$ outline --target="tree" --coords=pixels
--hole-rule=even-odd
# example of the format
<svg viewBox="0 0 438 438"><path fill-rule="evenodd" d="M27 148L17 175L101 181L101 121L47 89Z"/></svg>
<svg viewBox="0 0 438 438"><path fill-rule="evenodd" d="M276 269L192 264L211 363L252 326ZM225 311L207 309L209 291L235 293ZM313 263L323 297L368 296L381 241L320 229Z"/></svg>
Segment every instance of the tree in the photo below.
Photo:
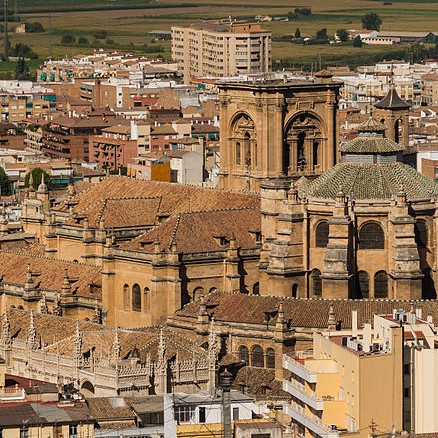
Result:
<svg viewBox="0 0 438 438"><path fill-rule="evenodd" d="M371 30L375 30L379 31L382 23L382 19L381 18L378 14L374 12L371 12L364 15L361 20L362 22L362 28L364 29Z"/></svg>
<svg viewBox="0 0 438 438"><path fill-rule="evenodd" d="M353 46L356 47L362 47L362 40L360 36L358 34L353 40Z"/></svg>
<svg viewBox="0 0 438 438"><path fill-rule="evenodd" d="M15 79L18 80L31 80L32 78L30 71L23 57L19 57L15 67Z"/></svg>
<svg viewBox="0 0 438 438"><path fill-rule="evenodd" d="M294 11L294 13L298 15L311 16L312 14L311 8L295 8Z"/></svg>
<svg viewBox="0 0 438 438"><path fill-rule="evenodd" d="M38 167L36 167L26 174L25 179L25 187L29 187L29 184L30 174L32 174L33 182L33 187L36 191L41 183L42 178L44 178L44 181L50 191L51 186L50 177L48 173L42 169Z"/></svg>
<svg viewBox="0 0 438 438"><path fill-rule="evenodd" d="M61 44L65 44L69 45L70 44L74 44L76 42L76 38L72 35L70 34L66 34L62 36L61 40Z"/></svg>
<svg viewBox="0 0 438 438"><path fill-rule="evenodd" d="M342 28L336 31L336 36L338 37L339 41L343 42L347 42L349 39L349 35L347 30Z"/></svg>
<svg viewBox="0 0 438 438"><path fill-rule="evenodd" d="M12 52L14 57L18 57L34 59L38 58L38 55L33 51L31 47L26 44L18 43L14 46L14 47Z"/></svg>
<svg viewBox="0 0 438 438"><path fill-rule="evenodd" d="M44 27L43 26L40 22L26 22L25 25L25 31L28 33L40 33L45 31Z"/></svg>
<svg viewBox="0 0 438 438"><path fill-rule="evenodd" d="M0 186L1 196L6 196L11 194L12 192L12 186L8 176L5 171L3 167L0 167Z"/></svg>
<svg viewBox="0 0 438 438"><path fill-rule="evenodd" d="M104 30L97 30L93 35L95 39L106 39L107 37L107 32Z"/></svg>
<svg viewBox="0 0 438 438"><path fill-rule="evenodd" d="M301 38L301 33L299 28L296 28L296 30L294 36L294 37L298 39Z"/></svg>
<svg viewBox="0 0 438 438"><path fill-rule="evenodd" d="M327 42L328 40L327 28L323 28L317 31L315 36L317 41L323 42Z"/></svg>
<svg viewBox="0 0 438 438"><path fill-rule="evenodd" d="M87 38L82 36L77 39L79 40L77 40L79 45L87 45L89 42Z"/></svg>

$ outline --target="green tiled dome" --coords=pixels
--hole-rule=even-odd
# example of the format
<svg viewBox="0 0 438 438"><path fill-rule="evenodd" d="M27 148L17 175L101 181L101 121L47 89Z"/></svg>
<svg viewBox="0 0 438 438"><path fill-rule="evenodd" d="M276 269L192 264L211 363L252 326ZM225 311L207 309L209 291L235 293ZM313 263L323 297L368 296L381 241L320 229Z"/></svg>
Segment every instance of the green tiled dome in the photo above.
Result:
<svg viewBox="0 0 438 438"><path fill-rule="evenodd" d="M418 172L412 167L400 162L373 164L362 164L345 162L337 165L310 183L299 189L299 197L333 199L342 190L350 199L361 200L389 200L398 193L403 185L408 200L429 199L438 194L438 185Z"/></svg>
<svg viewBox="0 0 438 438"><path fill-rule="evenodd" d="M354 139L350 141L346 144L340 147L340 151L343 153L366 154L374 154L395 153L403 151L403 147L398 144L392 140L388 138L374 137L369 137L359 136Z"/></svg>

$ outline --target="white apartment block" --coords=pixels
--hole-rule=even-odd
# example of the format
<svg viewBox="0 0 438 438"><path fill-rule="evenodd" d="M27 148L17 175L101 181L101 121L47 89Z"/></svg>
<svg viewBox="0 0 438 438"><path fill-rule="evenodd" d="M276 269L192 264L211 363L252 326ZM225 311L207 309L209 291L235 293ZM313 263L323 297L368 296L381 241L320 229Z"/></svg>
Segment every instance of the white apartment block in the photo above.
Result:
<svg viewBox="0 0 438 438"><path fill-rule="evenodd" d="M178 64L184 75L184 82L189 84L191 77L218 77L235 76L241 74L264 73L269 71L271 67L271 32L262 29L259 23L227 21L228 22L203 22L181 27L172 27L172 57Z"/></svg>

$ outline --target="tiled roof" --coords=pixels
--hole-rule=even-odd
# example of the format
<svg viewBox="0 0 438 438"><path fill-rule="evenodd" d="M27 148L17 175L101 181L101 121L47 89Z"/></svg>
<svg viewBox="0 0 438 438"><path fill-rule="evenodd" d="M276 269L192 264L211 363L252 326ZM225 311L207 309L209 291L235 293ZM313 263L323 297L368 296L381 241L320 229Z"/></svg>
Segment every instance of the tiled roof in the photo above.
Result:
<svg viewBox="0 0 438 438"><path fill-rule="evenodd" d="M375 107L381 109L406 109L410 108L410 105L402 99L400 97L394 87L392 87L386 96L380 101L374 104Z"/></svg>
<svg viewBox="0 0 438 438"><path fill-rule="evenodd" d="M142 181L126 177L112 176L75 196L73 201L77 202L73 209L74 214L88 214L96 209L100 211L106 199L111 198L115 199L132 198L161 198L159 214L169 216L181 212L206 210L204 209L215 210L227 208L242 208L247 207L260 208L260 195L216 189L208 189L199 187L153 181ZM144 214L143 205L137 205L133 200L131 213L137 210ZM67 204L62 204L53 210L69 212L69 208Z"/></svg>
<svg viewBox="0 0 438 438"><path fill-rule="evenodd" d="M412 301L371 299L365 300L329 299L299 299L283 297L249 295L216 291L205 296L205 303L208 310L217 323L233 323L266 325L266 312L276 313L279 303L283 303L285 319L290 321L292 327L327 329L330 305L333 305L336 321L342 321L341 328L351 328L351 313L355 308L358 313L358 324L362 324L368 320L372 320L374 314L391 314L393 309L400 309L409 310L413 304L422 309L423 316L432 315L434 322L438 324L438 301ZM179 317L196 319L198 315L200 302L195 301L188 304L182 309L176 313L175 320ZM276 315L269 322L269 327L276 323Z"/></svg>
<svg viewBox="0 0 438 438"><path fill-rule="evenodd" d="M356 130L359 132L383 132L387 129L385 125L381 123L380 123L372 116L369 117L369 118L358 126Z"/></svg>
<svg viewBox="0 0 438 438"><path fill-rule="evenodd" d="M160 197L150 198L143 198L138 197L134 198L112 198L102 199L102 202L81 213L87 215L89 222L89 226L97 228L102 221L105 228L129 227L150 226L155 224L161 201ZM75 219L71 218L64 223L68 224L72 224L76 223Z"/></svg>
<svg viewBox="0 0 438 438"><path fill-rule="evenodd" d="M77 263L65 261L24 253L18 253L2 250L0 253L0 276L3 282L24 285L27 275L27 265L31 268L34 286L40 289L45 289L53 291L61 291L64 279L65 270L67 270L71 285L71 290L78 295L97 298L101 298L101 287L102 283L101 274L101 268L81 263Z"/></svg>
<svg viewBox="0 0 438 438"><path fill-rule="evenodd" d="M166 353L166 357L169 359L177 355L179 360L191 360L195 354L198 359L205 358L205 350L186 337L179 334L170 328L157 326L140 329L120 329L104 326L90 322L80 320L79 324L82 337L82 351L86 353L92 350L95 357L105 357L109 354L117 333L121 359L129 359L134 349L138 350L141 361L145 363L148 355L151 361L157 360L161 332L162 330ZM74 319L58 317L53 315L35 313L34 322L37 340L42 339L45 345L44 350L49 353L55 353L71 357L74 353L74 338L78 321ZM16 309L9 309L8 314L11 336L25 341L30 321L30 312ZM0 315L0 323L4 316Z"/></svg>
<svg viewBox="0 0 438 438"><path fill-rule="evenodd" d="M208 251L220 251L229 246L230 239L234 234L236 247L253 248L257 245L256 236L261 230L261 215L259 209L228 209L226 210L181 213L172 217L168 220L154 229L123 245L123 249L154 251L154 241L159 241L163 251L170 250L172 244L176 244L176 248L178 252L188 253Z"/></svg>
<svg viewBox="0 0 438 438"><path fill-rule="evenodd" d="M232 387L239 390L244 389L245 393L255 397L256 399L273 400L282 399L280 400L290 399L290 394L282 390L282 381L275 379L275 369L269 369L245 366L239 370L233 383Z"/></svg>
<svg viewBox="0 0 438 438"><path fill-rule="evenodd" d="M72 334L75 332L78 321L76 319L64 318L46 314L34 314L34 323L37 339L42 339L46 345L53 345L67 338L71 339ZM10 332L12 337L18 339L25 340L27 336L27 332L30 322L30 312L11 308L8 312L8 320L10 324ZM79 321L80 331L91 330L96 331L106 329L101 325L86 321ZM0 315L0 320L3 321L4 316ZM56 352L56 347L53 351Z"/></svg>
<svg viewBox="0 0 438 438"><path fill-rule="evenodd" d="M430 199L438 193L438 186L431 180L421 174L410 166L399 162L376 164L360 164L343 162L337 165L299 190L299 195L311 198L328 198L335 199L337 194L342 191L353 200L374 199L389 200L398 192L403 184L408 200L425 199Z"/></svg>
<svg viewBox="0 0 438 438"><path fill-rule="evenodd" d="M403 147L392 140L388 138L370 137L359 136L345 144L340 146L340 151L344 153L367 154L375 154L402 152L405 149Z"/></svg>
<svg viewBox="0 0 438 438"><path fill-rule="evenodd" d="M136 418L132 408L126 403L122 397L94 397L88 399L87 403L92 415L98 422L104 420L133 420Z"/></svg>

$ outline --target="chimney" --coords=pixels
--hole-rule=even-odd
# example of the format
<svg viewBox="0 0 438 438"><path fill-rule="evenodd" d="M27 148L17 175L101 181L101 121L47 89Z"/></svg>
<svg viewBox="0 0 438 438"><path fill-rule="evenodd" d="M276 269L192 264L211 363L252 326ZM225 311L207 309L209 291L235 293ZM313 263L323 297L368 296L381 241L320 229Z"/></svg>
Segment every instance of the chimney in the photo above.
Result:
<svg viewBox="0 0 438 438"><path fill-rule="evenodd" d="M416 316L418 319L422 319L422 309L420 307L416 307L415 312Z"/></svg>
<svg viewBox="0 0 438 438"><path fill-rule="evenodd" d="M352 310L352 321L351 336L357 338L357 310Z"/></svg>
<svg viewBox="0 0 438 438"><path fill-rule="evenodd" d="M363 334L363 338L362 343L364 352L368 352L370 351L372 335L372 329L371 324L368 320L364 325Z"/></svg>

